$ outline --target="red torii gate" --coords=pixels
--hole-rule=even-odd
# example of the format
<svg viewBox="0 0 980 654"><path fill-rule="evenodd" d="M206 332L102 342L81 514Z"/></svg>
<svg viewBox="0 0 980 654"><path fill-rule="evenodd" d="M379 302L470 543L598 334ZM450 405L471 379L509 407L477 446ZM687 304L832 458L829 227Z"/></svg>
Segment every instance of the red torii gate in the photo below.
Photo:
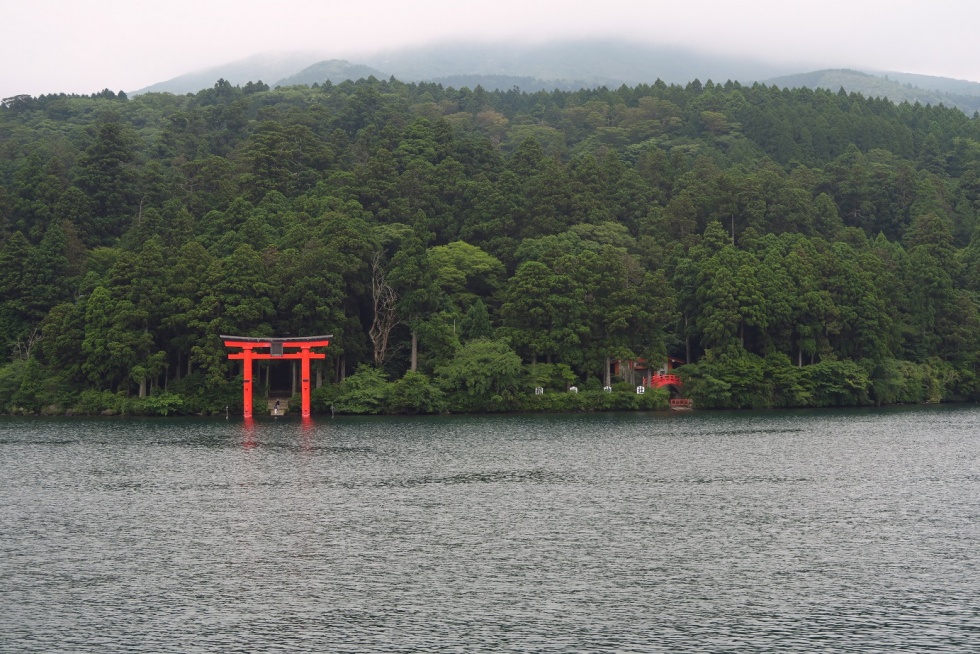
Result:
<svg viewBox="0 0 980 654"><path fill-rule="evenodd" d="M328 346L332 335L309 337L264 338L220 335L226 347L233 348L242 348L240 352L228 353L229 360L242 360L244 369L243 374L243 393L244 415L246 419L252 418L252 362L256 360L289 359L301 359L302 418L310 418L310 359L324 359L327 354L311 352L311 348ZM268 349L268 352L255 352L256 349Z"/></svg>

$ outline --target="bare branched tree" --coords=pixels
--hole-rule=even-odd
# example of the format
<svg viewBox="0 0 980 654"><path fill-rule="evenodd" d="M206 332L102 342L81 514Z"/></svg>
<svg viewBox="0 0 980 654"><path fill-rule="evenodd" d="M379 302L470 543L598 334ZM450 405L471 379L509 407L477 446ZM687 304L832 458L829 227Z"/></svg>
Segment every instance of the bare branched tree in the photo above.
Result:
<svg viewBox="0 0 980 654"><path fill-rule="evenodd" d="M386 280L386 270L381 252L377 252L372 259L372 291L374 306L374 317L369 333L373 345L374 361L376 367L382 368L390 352L388 343L390 335L397 323L396 308L397 295L394 290Z"/></svg>
<svg viewBox="0 0 980 654"><path fill-rule="evenodd" d="M18 340L13 346L13 354L14 358L26 361L30 359L33 349L41 339L41 332L36 326L24 340Z"/></svg>

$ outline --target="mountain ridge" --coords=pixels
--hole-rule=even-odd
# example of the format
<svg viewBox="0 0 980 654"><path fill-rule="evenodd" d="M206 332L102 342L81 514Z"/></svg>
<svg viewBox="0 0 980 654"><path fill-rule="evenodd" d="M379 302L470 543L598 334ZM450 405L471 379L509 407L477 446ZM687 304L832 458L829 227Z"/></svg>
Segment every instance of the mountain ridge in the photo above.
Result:
<svg viewBox="0 0 980 654"><path fill-rule="evenodd" d="M905 102L956 107L968 115L980 110L980 83L944 78L891 72L874 73L850 69L825 69L768 79L764 83L782 88L820 88L835 91L855 92L868 97L886 98L897 103ZM931 89L913 84L913 80L919 84L932 84ZM959 93L953 93L948 89L957 89Z"/></svg>
<svg viewBox="0 0 980 654"><path fill-rule="evenodd" d="M506 43L472 44L451 42L388 51L352 58L317 56L311 53L274 53L258 55L182 75L130 92L134 95L150 92L189 93L211 87L219 77L237 85L261 80L274 86L308 82L308 69L331 60L351 67L364 66L377 70L382 77L394 76L402 81L415 82L474 75L531 78L565 87L572 85L590 86L652 83L659 79L669 83L685 84L693 79L724 81L728 79L750 82L796 71L785 66L745 59L712 55L684 48L605 40L571 40L534 45Z"/></svg>
<svg viewBox="0 0 980 654"><path fill-rule="evenodd" d="M195 93L201 90L212 87L218 79L223 79L234 85L243 85L250 81L255 82L262 81L269 83L282 79L316 63L324 58L317 53L305 52L278 52L259 54L192 72L159 82L132 92L131 96L145 93L162 92L177 94Z"/></svg>
<svg viewBox="0 0 980 654"><path fill-rule="evenodd" d="M193 93L212 86L220 77L237 86L260 80L273 86L335 82L372 76L381 79L393 77L406 82L431 82L455 87L480 85L489 90L518 88L528 92L649 84L656 81L684 85L695 79L720 83L730 80L748 85L756 82L787 88L821 88L859 93L869 97L883 97L893 101L952 106L969 114L980 110L980 82L891 71L866 71L844 68L828 68L799 73L780 65L743 58L724 57L673 46L663 46L608 40L573 40L530 45L509 43L474 44L449 42L380 52L351 59L327 58L312 52L275 53L258 55L172 78L132 92L136 94L152 92Z"/></svg>
<svg viewBox="0 0 980 654"><path fill-rule="evenodd" d="M291 75L278 80L272 86L280 86L304 85L311 86L315 83L322 83L326 81L337 82L349 79L355 80L372 76L381 79L389 76L374 68L363 64L356 64L340 59L331 59L317 62Z"/></svg>

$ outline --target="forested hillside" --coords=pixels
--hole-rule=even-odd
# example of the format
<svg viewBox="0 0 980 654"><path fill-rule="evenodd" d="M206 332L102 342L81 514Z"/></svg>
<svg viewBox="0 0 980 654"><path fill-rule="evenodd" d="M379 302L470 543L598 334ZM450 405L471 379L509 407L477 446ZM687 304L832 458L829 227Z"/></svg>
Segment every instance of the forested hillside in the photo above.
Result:
<svg viewBox="0 0 980 654"><path fill-rule="evenodd" d="M766 84L780 87L840 90L856 92L868 97L884 97L896 102L906 102L955 107L970 115L980 109L980 84L939 77L908 75L893 73L872 74L848 69L829 69L800 74L789 75L765 80ZM910 81L900 80L913 80L922 86L917 86Z"/></svg>
<svg viewBox="0 0 980 654"><path fill-rule="evenodd" d="M222 81L195 96L170 94L18 97L6 100L0 112L0 336L6 348L0 375L0 411L196 413L241 406L239 370L227 358L219 334L263 336L335 335L324 362L317 362L314 408L344 412L663 407L662 394L635 395L632 378L603 393L612 360L683 358L684 389L699 407L814 406L977 399L980 395L980 240L975 233L980 200L980 119L950 108L900 104L841 93L693 82L570 92L493 92L370 79L357 82L271 89L259 82L236 87ZM260 372L257 394L282 383L282 362Z"/></svg>

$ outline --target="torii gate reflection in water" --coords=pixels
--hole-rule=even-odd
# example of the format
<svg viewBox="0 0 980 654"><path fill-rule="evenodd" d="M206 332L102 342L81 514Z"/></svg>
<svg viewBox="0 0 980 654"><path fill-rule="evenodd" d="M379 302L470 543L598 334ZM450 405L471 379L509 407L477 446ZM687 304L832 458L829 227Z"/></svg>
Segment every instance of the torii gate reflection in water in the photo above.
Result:
<svg viewBox="0 0 980 654"><path fill-rule="evenodd" d="M303 418L310 418L310 359L325 359L325 353L311 352L311 348L328 346L332 335L291 338L263 338L220 335L226 347L233 348L241 348L241 352L233 352L228 355L229 360L243 360L243 394L244 418L248 419L252 418L253 408L252 385L252 362L256 360L295 359L301 360L301 390L302 394L301 413ZM255 349L268 349L268 352L256 352Z"/></svg>

